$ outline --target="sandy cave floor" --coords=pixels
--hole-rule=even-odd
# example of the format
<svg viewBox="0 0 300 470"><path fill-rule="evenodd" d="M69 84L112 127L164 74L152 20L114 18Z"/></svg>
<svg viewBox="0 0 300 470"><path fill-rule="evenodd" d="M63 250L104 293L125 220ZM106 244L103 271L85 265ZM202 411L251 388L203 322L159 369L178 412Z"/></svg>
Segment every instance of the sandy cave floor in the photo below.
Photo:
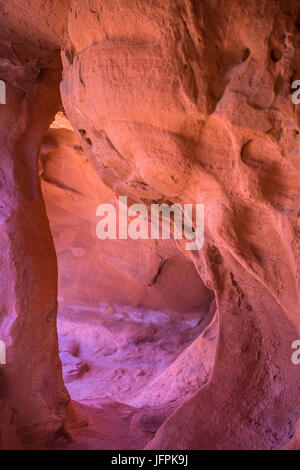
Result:
<svg viewBox="0 0 300 470"><path fill-rule="evenodd" d="M73 441L68 445L67 449L142 449L153 436L163 418L144 403L141 408L139 397L148 385L174 362L181 352L191 344L206 326L207 318L201 321L200 313L188 313L169 316L163 312L127 307L113 307L101 302L97 308L77 305L60 305L58 321L59 343L65 383L72 399L89 419L89 426L71 433Z"/></svg>

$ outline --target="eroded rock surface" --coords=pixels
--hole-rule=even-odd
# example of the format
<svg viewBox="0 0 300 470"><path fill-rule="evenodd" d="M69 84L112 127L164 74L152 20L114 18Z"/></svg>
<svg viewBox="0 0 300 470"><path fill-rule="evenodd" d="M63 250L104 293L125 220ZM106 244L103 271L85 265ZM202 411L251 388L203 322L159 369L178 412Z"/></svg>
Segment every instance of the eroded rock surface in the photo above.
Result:
<svg viewBox="0 0 300 470"><path fill-rule="evenodd" d="M149 204L155 200L205 204L206 224L204 249L192 255L200 276L215 291L219 316L218 346L212 375L207 385L175 411L159 430L149 448L169 449L202 448L273 448L282 445L293 435L296 418L299 414L298 391L300 372L291 362L290 345L299 333L299 242L298 238L299 210L299 111L291 102L290 83L299 73L299 35L297 2L218 2L169 1L139 2L102 1L91 8L75 0L68 21L68 41L63 55L64 77L61 88L63 103L84 150L103 179L115 192Z"/></svg>
<svg viewBox="0 0 300 470"><path fill-rule="evenodd" d="M58 117L45 137L40 151L40 172L44 197L58 258L59 270L59 301L62 310L64 304L96 307L103 302L120 305L161 310L171 313L199 312L199 319L204 318L213 298L213 293L204 286L192 262L177 249L173 240L109 240L99 240L96 235L96 229L99 218L95 216L98 204L109 203L115 206L118 214L118 201L111 189L105 186L89 162L68 122Z"/></svg>
<svg viewBox="0 0 300 470"><path fill-rule="evenodd" d="M96 208L101 203L112 203L118 209L117 199L112 191L104 185L86 157L67 119L59 112L43 141L40 154L40 172L42 188L58 258L59 286L59 312L58 329L64 380L73 399L89 406L104 398L138 406L160 405L177 400L183 401L208 380L212 367L215 349L215 334L205 361L204 347L201 362L198 355L185 354L171 367L172 362L190 345L193 352L200 349L191 344L209 324L215 312L215 304L212 291L206 288L198 275L192 262L177 249L173 240L99 240L96 236ZM198 374L191 372L194 366Z"/></svg>
<svg viewBox="0 0 300 470"><path fill-rule="evenodd" d="M55 253L37 176L37 158L41 141L60 106L59 89L61 67L57 54L62 50L63 78L60 89L64 108L80 143L75 150L72 130L50 130L42 146L42 174L45 198L49 195L48 211L62 264L61 278L62 296L84 304L97 299L97 278L81 292L78 287L86 272L77 273L74 292L68 288L62 260L74 270L86 258L93 260L93 249L82 244L82 235L90 234L91 222L98 199L98 176L116 194L149 205L154 202L205 204L205 243L202 250L187 253L179 242L181 254L175 255L173 244L168 255L178 259L168 279L185 266L193 296L181 303L183 315L198 296L194 286L200 285L207 306L208 292L196 279L190 260L204 283L215 294L218 325L212 324L182 352L178 351L175 361L154 376L149 388L134 398L134 407L110 402L105 409L79 409L90 418L90 428L74 432L73 448L120 448L124 445L159 449L248 449L299 448L299 397L300 367L291 362L291 343L300 336L299 297L300 168L299 161L300 107L291 102L291 82L300 78L300 28L298 0L220 0L157 0L23 1L0 2L1 22L0 47L0 78L7 83L8 107L1 107L0 146L2 154L1 181L1 336L8 344L8 364L0 369L1 448L34 448L67 444L66 432L74 418L70 401L62 380L56 331L57 277ZM111 303L127 304L127 290L137 283L139 295L131 296L131 307L147 302L143 307L155 310L163 300L163 309L173 311L174 303L161 297L161 288L168 296L170 283L159 289L165 271L156 277L163 254L158 247L128 247L127 257L120 257L121 245L108 243L101 252L103 266L94 268L94 273L107 272L107 285L101 285L101 293ZM117 298L110 298L116 275L125 280ZM59 138L67 153L66 168L56 146ZM81 359L77 344L69 345L66 353ZM80 240L74 238L70 227L80 220ZM138 252L149 260L146 270L138 256L133 266L132 259ZM158 289L151 302L145 299L148 291ZM113 423L109 418L114 411L120 417ZM86 177L79 180L74 173L83 172ZM113 198L111 191L100 195Z"/></svg>
<svg viewBox="0 0 300 470"><path fill-rule="evenodd" d="M7 345L7 364L2 367L1 395L0 448L21 448L53 445L58 431L67 428L71 420L70 398L63 383L59 358L56 323L57 297L57 270L56 257L36 170L40 142L60 104L58 86L61 76L59 54L46 52L39 58L38 51L27 51L27 61L23 62L9 45L6 49L8 58L6 63L0 62L1 76L6 78L7 104L0 107L1 119L0 140L1 156L1 227L0 231L1 245L1 338Z"/></svg>

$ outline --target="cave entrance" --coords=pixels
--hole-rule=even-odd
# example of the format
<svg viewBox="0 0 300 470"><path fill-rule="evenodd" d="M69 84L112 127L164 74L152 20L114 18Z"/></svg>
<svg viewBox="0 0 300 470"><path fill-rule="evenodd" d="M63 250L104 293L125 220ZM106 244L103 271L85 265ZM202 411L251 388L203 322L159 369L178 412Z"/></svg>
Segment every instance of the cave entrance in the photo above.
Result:
<svg viewBox="0 0 300 470"><path fill-rule="evenodd" d="M212 321L215 311L214 294L204 286L192 263L178 249L172 240L99 240L96 236L96 209L99 204L105 202L118 204L115 196L111 190L104 185L87 159L69 122L60 112L56 117L42 143L39 163L42 189L58 259L59 287L58 335L64 380L72 399L85 405L98 408L102 402L113 401L136 407L157 406L185 399L207 382L212 366L216 341L216 326ZM199 357L199 348L203 354Z"/></svg>

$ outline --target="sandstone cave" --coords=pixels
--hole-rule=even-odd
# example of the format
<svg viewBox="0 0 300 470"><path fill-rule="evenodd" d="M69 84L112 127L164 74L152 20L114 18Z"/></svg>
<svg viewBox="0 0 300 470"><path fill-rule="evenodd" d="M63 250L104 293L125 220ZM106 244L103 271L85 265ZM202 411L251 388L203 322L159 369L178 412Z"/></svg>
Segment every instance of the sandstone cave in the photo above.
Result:
<svg viewBox="0 0 300 470"><path fill-rule="evenodd" d="M0 352L0 450L127 450L300 450L300 86L300 9L298 0L15 0L0 0L0 147L1 151L0 178L0 284L0 340L6 354ZM204 243L200 249L188 250L181 239L96 238L98 204L109 204L116 208L120 195L134 204L204 205Z"/></svg>

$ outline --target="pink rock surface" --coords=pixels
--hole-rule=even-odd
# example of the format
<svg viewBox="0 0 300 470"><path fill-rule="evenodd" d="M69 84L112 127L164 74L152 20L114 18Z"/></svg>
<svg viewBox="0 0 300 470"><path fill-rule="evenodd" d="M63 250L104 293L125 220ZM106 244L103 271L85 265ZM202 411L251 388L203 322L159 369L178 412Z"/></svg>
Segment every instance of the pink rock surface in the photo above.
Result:
<svg viewBox="0 0 300 470"><path fill-rule="evenodd" d="M67 120L59 116L43 140L40 156L40 172L42 183L42 188L58 258L59 276L59 299L61 307L65 304L98 306L100 302L108 302L112 304L162 310L170 313L199 312L205 315L210 305L213 294L204 286L192 262L185 257L177 248L173 240L100 240L96 238L96 229L99 219L96 215L96 209L100 203L109 203L118 208L118 201L111 189L105 186L89 162Z"/></svg>
<svg viewBox="0 0 300 470"><path fill-rule="evenodd" d="M218 345L212 374L207 384L176 410L161 427L147 448L166 449L273 448L284 444L293 433L295 421L300 412L297 398L300 370L291 362L290 345L299 333L299 245L297 231L300 189L297 159L299 116L291 101L290 81L299 68L299 31L293 20L297 17L297 2L290 1L284 5L264 2L236 2L216 4L212 2L134 2L130 5L117 1L101 1L101 8L91 9L74 0L68 22L69 41L63 54L64 76L61 89L65 109L85 151L104 180L118 194L128 194L132 199L152 202L156 199L182 203L204 203L206 212L205 243L204 249L191 255L202 279L215 291L219 318ZM282 52L282 61L273 61L271 54L275 43ZM138 181L145 190L136 189Z"/></svg>
<svg viewBox="0 0 300 470"><path fill-rule="evenodd" d="M0 105L0 147L1 151L0 260L0 338L7 343L7 364L0 366L0 449L74 448L107 449L139 448L158 449L299 449L299 398L300 366L292 363L292 342L300 337L299 240L300 188L299 141L300 107L291 102L291 83L300 78L300 25L298 0L268 1L121 0L24 0L0 1L0 79L6 81L7 105ZM95 209L100 202L113 201L120 195L149 206L153 202L205 204L205 242L202 250L187 252L183 243L168 242L98 241L95 235ZM72 403L64 383L58 345L57 327L60 335L60 349L67 386L78 403ZM57 297L60 307L57 325Z"/></svg>
<svg viewBox="0 0 300 470"><path fill-rule="evenodd" d="M7 347L7 364L2 367L3 377L1 384L0 448L34 448L41 445L52 446L58 432L70 425L72 412L69 396L63 383L58 352L56 320L57 298L57 267L55 251L37 176L37 157L40 143L52 120L60 101L58 86L61 76L59 55L48 51L28 50L26 63L16 52L11 45L4 45L0 42L7 54L7 61L1 60L1 76L6 78L7 105L0 106L1 122L0 137L1 159L1 226L0 230L1 246L1 300L1 315L0 334Z"/></svg>
<svg viewBox="0 0 300 470"><path fill-rule="evenodd" d="M69 123L63 115L58 114L42 144L40 155L40 173L44 198L58 258L58 268L59 314L58 329L64 380L73 399L88 404L99 403L99 399L109 399L137 406L158 405L186 398L199 388L208 378L212 367L215 340L212 344L206 366L204 347L201 356L203 361L198 363L199 354L183 354L183 358L171 365L174 360L197 338L211 320L215 312L212 292L204 286L191 261L178 250L173 240L96 240L96 209L99 203L110 202L117 208L117 201L112 191L105 186L85 156ZM197 374L191 372L193 365L197 368ZM192 351L200 350L191 344ZM172 376L166 381L169 369Z"/></svg>

